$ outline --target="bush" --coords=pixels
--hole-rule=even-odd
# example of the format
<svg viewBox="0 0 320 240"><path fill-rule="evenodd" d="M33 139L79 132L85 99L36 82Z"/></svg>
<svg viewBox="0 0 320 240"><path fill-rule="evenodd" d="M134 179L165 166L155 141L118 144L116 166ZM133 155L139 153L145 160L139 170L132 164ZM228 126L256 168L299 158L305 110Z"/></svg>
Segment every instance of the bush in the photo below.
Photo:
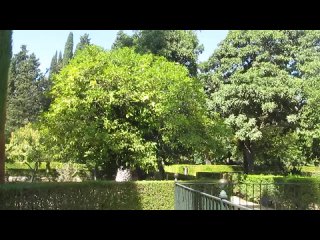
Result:
<svg viewBox="0 0 320 240"><path fill-rule="evenodd" d="M174 182L170 181L160 181L123 182L119 183L110 181L106 182L64 183L32 183L6 184L0 186L0 209L21 210L75 210L77 209L82 210L86 209L99 210L161 210L170 210L174 208Z"/></svg>

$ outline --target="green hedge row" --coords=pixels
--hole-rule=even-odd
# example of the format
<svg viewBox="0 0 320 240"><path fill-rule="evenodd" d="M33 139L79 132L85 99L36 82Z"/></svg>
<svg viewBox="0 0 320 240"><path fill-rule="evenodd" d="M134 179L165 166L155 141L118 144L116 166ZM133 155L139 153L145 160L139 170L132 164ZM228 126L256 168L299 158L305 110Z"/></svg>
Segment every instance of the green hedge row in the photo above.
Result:
<svg viewBox="0 0 320 240"><path fill-rule="evenodd" d="M85 164L70 163L50 162L50 169L46 169L46 163L42 162L36 172L35 177L35 181L42 181L42 179L47 179L44 181L56 181L60 175L58 171L62 170L65 172L70 172L71 174L70 168L73 168L72 172L76 171L76 175L80 177L83 180L87 180L91 179L91 173ZM9 180L9 176L13 177L22 176L26 176L30 180L34 172L26 164L17 162L15 163L6 163L5 168L6 176ZM31 167L34 167L34 163L30 163Z"/></svg>
<svg viewBox="0 0 320 240"><path fill-rule="evenodd" d="M320 178L314 177L300 177L294 176L288 177L269 175L238 175L236 184L234 183L233 193L249 201L259 203L266 207L270 207L274 209L298 209L302 210L311 209L320 209Z"/></svg>
<svg viewBox="0 0 320 240"><path fill-rule="evenodd" d="M28 170L30 169L28 165L24 163L20 162L15 162L13 163L6 163L5 166L6 170L15 169L24 169ZM64 168L67 163L55 162L50 162L50 168L53 169L60 169ZM85 164L72 163L73 166L80 170L88 170L88 169ZM46 162L41 162L39 168L39 170L46 170ZM34 164L36 163L30 163L31 167L35 168L34 167Z"/></svg>
<svg viewBox="0 0 320 240"><path fill-rule="evenodd" d="M320 176L320 167L318 166L303 166L301 171L303 176Z"/></svg>
<svg viewBox="0 0 320 240"><path fill-rule="evenodd" d="M187 167L188 169L188 175L197 176L198 171L199 172L213 172L218 173L237 172L242 172L243 169L242 166L234 165L193 165L177 164L179 165L175 165L165 166L165 171L169 173L177 173L181 175L184 175L184 168Z"/></svg>
<svg viewBox="0 0 320 240"><path fill-rule="evenodd" d="M176 165L165 166L165 170L169 175L169 177L173 176L174 173L178 173L181 180L199 179L203 178L208 179L220 179L223 173L233 173L231 174L236 173L243 172L243 167L238 165L196 165L178 164ZM320 176L320 167L314 166L303 166L301 171L301 175L310 177L313 176ZM262 173L263 174L278 174L271 171L267 171L267 168L263 168L256 166L256 174ZM185 175L185 168L188 168L188 173L189 174Z"/></svg>
<svg viewBox="0 0 320 240"><path fill-rule="evenodd" d="M174 181L150 181L126 182L120 183L112 181L97 182L69 183L36 183L30 184L26 183L6 184L0 186L0 209L5 210L79 210L83 210L87 209L96 210L170 210L174 208Z"/></svg>

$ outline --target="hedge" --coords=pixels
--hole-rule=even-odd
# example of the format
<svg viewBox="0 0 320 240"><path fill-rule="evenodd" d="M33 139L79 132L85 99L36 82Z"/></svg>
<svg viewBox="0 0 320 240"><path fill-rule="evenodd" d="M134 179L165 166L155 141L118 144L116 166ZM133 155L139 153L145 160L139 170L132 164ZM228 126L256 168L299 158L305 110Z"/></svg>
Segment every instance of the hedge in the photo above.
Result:
<svg viewBox="0 0 320 240"><path fill-rule="evenodd" d="M223 173L236 173L243 172L243 167L238 165L196 165L178 164L176 165L165 166L165 172L167 172L170 179L173 179L173 174L178 173L181 180L185 180L205 178L217 179L221 178ZM301 170L301 176L320 176L320 167L314 166L303 166ZM275 172L271 169L267 169L266 167L256 166L255 169L255 174L280 174ZM188 169L188 174L185 176L184 172L186 166Z"/></svg>
<svg viewBox="0 0 320 240"><path fill-rule="evenodd" d="M301 172L303 176L320 176L320 167L318 166L303 166Z"/></svg>
<svg viewBox="0 0 320 240"><path fill-rule="evenodd" d="M5 184L0 186L0 209L3 210L88 210L171 210L174 208L174 181L148 181L126 182L121 183L112 181L96 181L94 182L72 183L27 183Z"/></svg>
<svg viewBox="0 0 320 240"><path fill-rule="evenodd" d="M320 178L312 177L302 177L292 176L288 177L269 175L239 175L236 183L234 183L233 193L252 202L260 203L264 206L276 209L297 209L301 210L312 209L320 209Z"/></svg>
<svg viewBox="0 0 320 240"><path fill-rule="evenodd" d="M17 169L21 169L30 170L29 166L27 164L18 162L13 162L15 163L6 163L5 166L6 170ZM61 169L68 163L54 162L50 162L50 168L53 169ZM76 167L80 170L88 170L88 169L85 164L72 163L72 165ZM46 170L46 162L41 162L40 167L39 165L39 170ZM30 163L31 167L34 167L34 164L36 163Z"/></svg>
<svg viewBox="0 0 320 240"><path fill-rule="evenodd" d="M184 175L184 168L187 167L188 169L188 175L197 176L198 171L199 172L212 172L219 173L238 172L242 172L243 169L242 166L234 165L193 165L177 164L179 165L175 165L165 166L165 171L169 173L177 173L181 175Z"/></svg>
<svg viewBox="0 0 320 240"><path fill-rule="evenodd" d="M45 178L46 179L52 181L56 181L59 175L58 170L64 169L69 166L73 167L73 168L77 169L77 174L81 179L86 180L90 179L91 174L86 165L85 164L69 163L54 162L50 162L50 170L48 173L46 167L46 162L41 162L35 176L37 181L42 181L41 179ZM6 163L5 167L6 177L9 178L9 176L17 177L18 176L25 176L29 178L30 179L33 174L33 170L28 167L25 163L16 162L14 163ZM34 163L30 163L31 167L34 167Z"/></svg>

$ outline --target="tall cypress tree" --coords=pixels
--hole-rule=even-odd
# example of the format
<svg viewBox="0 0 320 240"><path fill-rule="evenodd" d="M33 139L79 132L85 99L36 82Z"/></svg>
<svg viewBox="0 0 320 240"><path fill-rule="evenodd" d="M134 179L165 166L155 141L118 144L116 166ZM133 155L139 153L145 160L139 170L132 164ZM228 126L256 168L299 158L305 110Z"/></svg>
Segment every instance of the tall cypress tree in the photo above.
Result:
<svg viewBox="0 0 320 240"><path fill-rule="evenodd" d="M57 67L56 71L59 72L61 69L63 65L63 60L61 51L60 50L59 55L57 62Z"/></svg>
<svg viewBox="0 0 320 240"><path fill-rule="evenodd" d="M67 43L66 41L63 57L63 66L67 65L70 60L73 56L73 34L74 33L70 32L67 39Z"/></svg>
<svg viewBox="0 0 320 240"><path fill-rule="evenodd" d="M28 54L28 52L25 45L23 45L20 52L14 55L11 62L8 95L7 123L6 128L8 134L18 128L28 123L36 120L38 115L42 109L41 100L44 89L43 88L45 79L39 68L40 64L39 61L34 54Z"/></svg>
<svg viewBox="0 0 320 240"><path fill-rule="evenodd" d="M49 79L51 79L53 74L56 73L57 73L58 61L57 50L51 61L51 62L50 68Z"/></svg>
<svg viewBox="0 0 320 240"><path fill-rule="evenodd" d="M5 136L4 129L5 131L6 109L6 101L8 85L8 74L11 56L12 54L12 45L11 47L12 39L12 30L0 30L0 183L5 183Z"/></svg>

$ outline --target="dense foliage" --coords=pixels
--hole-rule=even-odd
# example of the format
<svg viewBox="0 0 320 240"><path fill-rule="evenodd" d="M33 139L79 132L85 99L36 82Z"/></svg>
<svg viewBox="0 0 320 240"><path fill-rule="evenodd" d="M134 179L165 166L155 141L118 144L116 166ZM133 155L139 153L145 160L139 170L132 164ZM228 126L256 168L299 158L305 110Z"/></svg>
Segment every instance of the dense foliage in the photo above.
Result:
<svg viewBox="0 0 320 240"><path fill-rule="evenodd" d="M23 45L20 52L14 55L11 62L9 77L7 108L7 118L6 131L9 137L11 132L27 124L27 123L36 121L46 104L46 100L44 95L47 89L46 79L39 69L40 64L39 61L33 53L29 55L25 45Z"/></svg>
<svg viewBox="0 0 320 240"><path fill-rule="evenodd" d="M230 31L225 40L224 39L206 64L202 64L203 72L202 79L205 85L207 94L210 100L208 106L210 111L221 113L227 123L233 128L234 134L233 146L238 148L239 152L243 154L244 168L246 173L254 171L254 158L269 166L275 165L285 171L298 171L300 166L305 163L305 158L299 125L300 117L305 115L307 110L315 99L309 98L310 92L306 87L308 84L314 92L318 91L314 82L310 82L310 75L316 78L315 71L306 70L314 67L319 58L318 47L320 36L319 31L291 31L287 30L277 31L244 31ZM317 119L311 117L312 125L317 126ZM318 107L312 104L312 111L316 114Z"/></svg>
<svg viewBox="0 0 320 240"><path fill-rule="evenodd" d="M204 48L200 44L195 31L185 30L141 30L135 32L133 36L129 36L122 31L118 32L116 40L113 45L113 48L130 47L134 47L138 53L151 53L159 56L163 56L171 61L177 62L187 67L191 75L195 76L197 73L197 62L199 54L201 54Z"/></svg>
<svg viewBox="0 0 320 240"><path fill-rule="evenodd" d="M101 167L107 169L115 169L121 166L134 168L138 167L146 171L156 169L163 170L163 163L173 162L190 156L195 152L208 156L217 155L221 152L224 137L227 133L226 129L217 116L214 120L208 118L204 107L205 97L201 84L193 78L188 77L188 71L184 67L168 61L164 58L151 55L142 55L135 53L132 49L124 48L108 52L96 46L91 46L78 53L65 68L55 77L52 95L55 99L44 119L45 125L50 133L52 156L61 161L68 161L84 163L92 167Z"/></svg>

